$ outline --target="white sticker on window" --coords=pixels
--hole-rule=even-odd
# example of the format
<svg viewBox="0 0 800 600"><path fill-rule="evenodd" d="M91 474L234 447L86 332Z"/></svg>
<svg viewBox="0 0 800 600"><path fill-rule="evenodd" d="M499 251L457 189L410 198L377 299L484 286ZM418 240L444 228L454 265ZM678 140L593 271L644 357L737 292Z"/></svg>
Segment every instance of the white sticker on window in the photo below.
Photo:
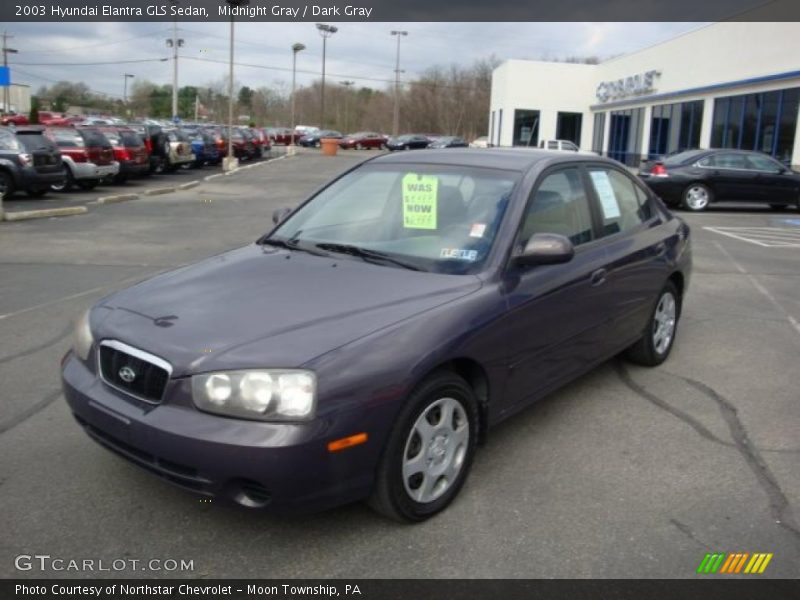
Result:
<svg viewBox="0 0 800 600"><path fill-rule="evenodd" d="M475 250L470 250L454 248L443 248L440 254L440 258L449 258L470 261L476 261L479 253Z"/></svg>
<svg viewBox="0 0 800 600"><path fill-rule="evenodd" d="M608 175L607 171L591 171L590 175L601 204L605 219L615 219L621 216L620 208Z"/></svg>
<svg viewBox="0 0 800 600"><path fill-rule="evenodd" d="M474 223L471 227L469 235L472 237L480 238L484 235L486 228L486 224L482 223Z"/></svg>

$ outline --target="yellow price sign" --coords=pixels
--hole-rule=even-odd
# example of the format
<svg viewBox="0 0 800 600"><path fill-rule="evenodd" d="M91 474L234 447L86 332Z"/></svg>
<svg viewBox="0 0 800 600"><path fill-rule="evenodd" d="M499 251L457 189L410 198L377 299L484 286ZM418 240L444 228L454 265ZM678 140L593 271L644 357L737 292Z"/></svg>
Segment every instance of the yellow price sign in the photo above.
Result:
<svg viewBox="0 0 800 600"><path fill-rule="evenodd" d="M404 176L402 181L403 199L403 222L405 228L435 230L437 226L437 214L438 180L436 176L421 175L412 173Z"/></svg>

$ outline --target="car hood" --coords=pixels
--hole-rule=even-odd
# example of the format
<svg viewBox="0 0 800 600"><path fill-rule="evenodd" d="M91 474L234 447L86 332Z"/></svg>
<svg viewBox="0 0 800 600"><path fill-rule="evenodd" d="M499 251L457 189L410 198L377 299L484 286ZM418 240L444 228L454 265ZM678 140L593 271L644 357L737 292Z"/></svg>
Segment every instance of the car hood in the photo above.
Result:
<svg viewBox="0 0 800 600"><path fill-rule="evenodd" d="M322 257L298 251L289 251L253 244L153 278L105 298L92 313L92 326L96 340L116 339L163 358L172 364L174 377L212 370L263 367L298 367L316 357L366 335L478 290L481 282L477 277L436 274L390 267L341 256Z"/></svg>

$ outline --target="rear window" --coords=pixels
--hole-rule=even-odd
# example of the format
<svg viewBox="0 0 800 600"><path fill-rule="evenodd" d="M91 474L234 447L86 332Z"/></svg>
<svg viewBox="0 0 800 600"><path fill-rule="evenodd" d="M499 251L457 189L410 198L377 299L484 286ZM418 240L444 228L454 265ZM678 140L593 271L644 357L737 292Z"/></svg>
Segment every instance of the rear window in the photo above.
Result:
<svg viewBox="0 0 800 600"><path fill-rule="evenodd" d="M686 151L677 153L667 157L662 161L665 166L674 166L683 164L689 162L691 162L706 152L704 151L693 150L695 151Z"/></svg>
<svg viewBox="0 0 800 600"><path fill-rule="evenodd" d="M144 142L142 138L138 133L131 131L123 131L119 133L119 137L125 147L139 147L144 145Z"/></svg>
<svg viewBox="0 0 800 600"><path fill-rule="evenodd" d="M49 129L48 134L55 142L58 147L68 148L73 147L84 147L84 139L76 129Z"/></svg>
<svg viewBox="0 0 800 600"><path fill-rule="evenodd" d="M84 138L85 142L87 146L108 146L110 143L108 139L98 130L84 129L80 131Z"/></svg>
<svg viewBox="0 0 800 600"><path fill-rule="evenodd" d="M53 143L45 137L43 133L39 132L18 132L17 137L19 141L27 152L33 152L38 150L52 147Z"/></svg>

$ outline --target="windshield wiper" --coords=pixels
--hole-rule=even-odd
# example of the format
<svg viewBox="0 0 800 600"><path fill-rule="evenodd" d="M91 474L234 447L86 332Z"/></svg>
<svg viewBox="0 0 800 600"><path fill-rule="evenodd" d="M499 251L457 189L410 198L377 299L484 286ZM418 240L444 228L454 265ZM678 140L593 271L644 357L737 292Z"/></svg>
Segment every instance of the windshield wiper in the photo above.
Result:
<svg viewBox="0 0 800 600"><path fill-rule="evenodd" d="M410 263L397 259L378 251L366 249L355 245L332 243L317 243L315 247L326 251L354 256L361 258L367 261L381 261L393 264L406 269L417 271L423 271L423 269Z"/></svg>
<svg viewBox="0 0 800 600"><path fill-rule="evenodd" d="M290 250L306 252L318 256L328 256L328 253L313 250L307 247L300 246L297 241L292 239L272 238L266 238L260 243Z"/></svg>

